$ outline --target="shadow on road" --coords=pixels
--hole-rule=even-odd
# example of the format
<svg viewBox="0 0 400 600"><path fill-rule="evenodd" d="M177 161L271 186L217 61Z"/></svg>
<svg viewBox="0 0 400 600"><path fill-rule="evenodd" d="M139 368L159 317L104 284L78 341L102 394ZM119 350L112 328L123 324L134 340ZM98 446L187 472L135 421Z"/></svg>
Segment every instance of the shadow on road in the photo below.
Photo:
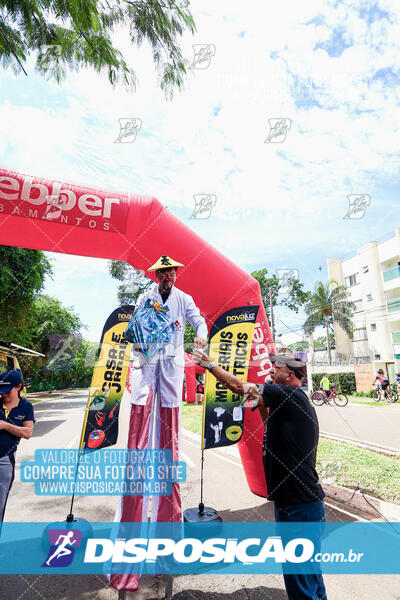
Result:
<svg viewBox="0 0 400 600"><path fill-rule="evenodd" d="M224 522L274 522L274 503L265 501L265 503L259 506L250 507L245 509L231 511L230 509L219 511L219 514Z"/></svg>
<svg viewBox="0 0 400 600"><path fill-rule="evenodd" d="M65 422L65 418L64 420L53 420L43 421L37 420L34 429L32 436L34 438L38 437L42 437L60 425Z"/></svg>
<svg viewBox="0 0 400 600"><path fill-rule="evenodd" d="M118 600L118 591L110 586L105 576L85 575L43 575L17 575L7 576L0 576L0 600L15 600L26 598L33 600ZM287 595L283 590L264 586L260 586L252 588L244 588L227 593L222 593L192 589L183 590L172 595L174 600L287 600ZM161 581L149 576L143 576L138 592L127 592L126 600L163 600L165 596L165 578ZM209 586L215 587L223 587L223 582L216 578Z"/></svg>
<svg viewBox="0 0 400 600"><path fill-rule="evenodd" d="M249 589L244 588L231 593L223 593L207 592L195 590L186 590L173 595L173 600L287 600L287 594L282 590L262 586L260 586L255 588ZM150 600L157 600L159 599L153 598Z"/></svg>
<svg viewBox="0 0 400 600"><path fill-rule="evenodd" d="M85 600L116 600L118 597L118 593L115 589L111 588L105 576L87 575L10 575L0 576L0 600L17 600L23 598L29 600Z"/></svg>

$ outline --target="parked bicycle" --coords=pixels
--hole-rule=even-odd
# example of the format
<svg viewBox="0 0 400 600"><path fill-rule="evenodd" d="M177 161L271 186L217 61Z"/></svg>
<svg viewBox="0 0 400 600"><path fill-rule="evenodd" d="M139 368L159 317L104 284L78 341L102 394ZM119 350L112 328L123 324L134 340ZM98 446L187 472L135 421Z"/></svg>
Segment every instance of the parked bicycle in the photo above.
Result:
<svg viewBox="0 0 400 600"><path fill-rule="evenodd" d="M311 396L311 401L317 406L321 406L324 404L329 404L332 399L336 405L342 407L346 406L348 403L348 398L345 394L337 392L336 388L334 387L328 391L331 393L327 396L324 392L320 390L314 392Z"/></svg>
<svg viewBox="0 0 400 600"><path fill-rule="evenodd" d="M381 386L378 385L375 390L373 395L373 399L377 402L381 401L386 401L390 403L393 403L397 401L399 397L399 392L397 384L390 384L383 390ZM386 393L386 397L384 393L384 390Z"/></svg>

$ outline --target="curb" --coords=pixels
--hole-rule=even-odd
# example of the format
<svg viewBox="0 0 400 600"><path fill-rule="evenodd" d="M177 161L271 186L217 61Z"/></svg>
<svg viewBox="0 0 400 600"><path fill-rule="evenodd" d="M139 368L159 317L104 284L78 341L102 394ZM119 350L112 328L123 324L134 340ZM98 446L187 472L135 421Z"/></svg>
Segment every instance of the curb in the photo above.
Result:
<svg viewBox="0 0 400 600"><path fill-rule="evenodd" d="M67 388L69 389L51 390L36 392L28 393L27 396L29 396L33 398L46 397L53 394L63 393L70 392L80 392L85 390L89 388Z"/></svg>
<svg viewBox="0 0 400 600"><path fill-rule="evenodd" d="M400 455L400 450L389 447L387 447L367 441L363 442L342 436L325 432L320 432L320 436L326 439L330 439L334 441L342 442L362 448L370 450L387 455Z"/></svg>
<svg viewBox="0 0 400 600"><path fill-rule="evenodd" d="M375 518L384 518L390 521L400 521L400 505L387 502L364 493L357 489L356 490L332 484L323 484L324 491L327 497L341 504L361 511Z"/></svg>
<svg viewBox="0 0 400 600"><path fill-rule="evenodd" d="M87 388L72 388L74 389L59 390L55 390L44 392L46 391L31 393L27 393L26 399L33 401L36 405L42 402L54 400L58 399L60 395L65 394L71 392L75 392L79 393L87 390Z"/></svg>

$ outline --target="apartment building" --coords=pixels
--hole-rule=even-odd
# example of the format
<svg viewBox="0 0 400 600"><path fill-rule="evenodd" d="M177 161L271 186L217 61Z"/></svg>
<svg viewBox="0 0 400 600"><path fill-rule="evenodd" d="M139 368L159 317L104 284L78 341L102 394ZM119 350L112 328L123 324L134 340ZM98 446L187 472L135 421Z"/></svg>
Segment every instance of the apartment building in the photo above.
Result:
<svg viewBox="0 0 400 600"><path fill-rule="evenodd" d="M345 260L334 258L327 258L328 273L329 279L333 279L347 287L350 299L356 304L353 320L355 327L353 341L347 335L339 326L335 325L336 348L337 354L345 361L366 365L370 363L369 377L381 367L393 382L396 373L400 373L400 227L396 227L394 234L380 242L371 241L358 248L353 256Z"/></svg>

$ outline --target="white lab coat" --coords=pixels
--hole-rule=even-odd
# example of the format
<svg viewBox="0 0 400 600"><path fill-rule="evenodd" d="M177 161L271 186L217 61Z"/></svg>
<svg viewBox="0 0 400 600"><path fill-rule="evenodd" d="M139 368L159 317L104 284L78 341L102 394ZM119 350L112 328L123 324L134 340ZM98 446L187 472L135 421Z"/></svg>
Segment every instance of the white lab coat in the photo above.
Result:
<svg viewBox="0 0 400 600"><path fill-rule="evenodd" d="M150 394L159 393L162 407L176 407L181 405L185 361L184 336L185 327L187 320L194 328L197 336L207 339L208 333L206 323L199 310L196 306L192 297L173 286L165 303L163 301L156 283L151 289L140 296L136 305L136 309L144 304L148 298L168 307L171 319L174 324L174 331L170 343L149 362L142 353L135 353L138 359L137 368L133 370L131 403L138 405L145 405Z"/></svg>

